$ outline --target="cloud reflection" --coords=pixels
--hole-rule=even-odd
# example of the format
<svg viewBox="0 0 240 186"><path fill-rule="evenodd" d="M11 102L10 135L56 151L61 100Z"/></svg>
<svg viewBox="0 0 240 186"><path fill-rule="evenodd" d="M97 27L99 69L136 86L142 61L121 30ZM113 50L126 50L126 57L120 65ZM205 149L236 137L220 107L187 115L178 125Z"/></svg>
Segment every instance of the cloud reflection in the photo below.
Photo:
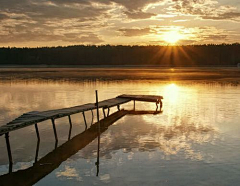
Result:
<svg viewBox="0 0 240 186"><path fill-rule="evenodd" d="M204 155L199 150L195 150L194 145L202 145L205 143L211 143L218 135L217 129L211 126L202 124L198 124L190 123L186 120L181 121L180 124L166 125L162 124L158 125L144 121L144 117L149 117L147 116L140 117L138 116L126 116L124 122L118 120L117 124L109 128L101 137L101 146L100 157L102 158L111 159L115 153L119 150L121 150L126 153L133 153L137 151L157 151L161 153L163 158L169 158L170 155L182 156L183 158L195 160L204 160ZM91 158L93 150L95 152L95 143L87 147L80 152L79 155L84 158ZM134 155L135 154L131 154L130 160ZM158 116L154 116L156 121Z"/></svg>
<svg viewBox="0 0 240 186"><path fill-rule="evenodd" d="M75 179L79 181L82 181L82 179L77 172L77 171L76 169L69 166L65 166L64 168L65 169L57 172L56 173L56 177L60 178Z"/></svg>

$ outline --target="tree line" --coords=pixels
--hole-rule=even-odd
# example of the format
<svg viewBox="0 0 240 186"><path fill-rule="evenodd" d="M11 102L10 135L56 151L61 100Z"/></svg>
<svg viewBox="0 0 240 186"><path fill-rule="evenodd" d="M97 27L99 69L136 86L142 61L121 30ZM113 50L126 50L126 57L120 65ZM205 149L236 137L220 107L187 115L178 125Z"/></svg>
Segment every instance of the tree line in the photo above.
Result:
<svg viewBox="0 0 240 186"><path fill-rule="evenodd" d="M115 46L109 45L103 45L99 46L93 45L82 45L62 47L63 46L55 47L27 48L4 47L0 48L0 65L74 65L112 65L114 66L119 65L160 66L172 67L191 66L236 66L240 61L240 46L239 42L234 44L208 45L198 45L176 46L127 46L119 45Z"/></svg>

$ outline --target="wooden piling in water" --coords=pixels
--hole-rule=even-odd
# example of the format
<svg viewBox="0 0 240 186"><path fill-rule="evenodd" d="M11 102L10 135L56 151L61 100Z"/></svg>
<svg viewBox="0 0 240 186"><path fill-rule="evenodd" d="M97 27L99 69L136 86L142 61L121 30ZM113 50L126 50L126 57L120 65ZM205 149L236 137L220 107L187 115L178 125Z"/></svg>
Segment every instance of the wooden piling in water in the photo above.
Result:
<svg viewBox="0 0 240 186"><path fill-rule="evenodd" d="M68 139L69 141L71 137L72 125L71 116L69 115L68 117L70 126L69 131Z"/></svg>
<svg viewBox="0 0 240 186"><path fill-rule="evenodd" d="M51 119L53 127L55 139L56 143L58 140L57 133L55 124L55 120L53 119Z"/></svg>
<svg viewBox="0 0 240 186"><path fill-rule="evenodd" d="M12 164L13 166L12 156L10 144L9 139L9 133L5 133L5 136L7 148L9 163L9 172L12 172Z"/></svg>
<svg viewBox="0 0 240 186"><path fill-rule="evenodd" d="M40 136L37 123L36 122L35 127L37 138L40 142Z"/></svg>
<svg viewBox="0 0 240 186"><path fill-rule="evenodd" d="M96 95L96 102L97 116L97 120L99 123L99 111L98 98L98 91L97 90L95 91Z"/></svg>
<svg viewBox="0 0 240 186"><path fill-rule="evenodd" d="M40 143L40 139L39 141L38 139L37 144L35 156L35 164L38 160L38 156Z"/></svg>
<svg viewBox="0 0 240 186"><path fill-rule="evenodd" d="M82 113L84 120L85 125L85 129L87 129L87 124L85 114L83 111Z"/></svg>
<svg viewBox="0 0 240 186"><path fill-rule="evenodd" d="M93 124L94 118L93 110L91 108L92 117L91 126Z"/></svg>

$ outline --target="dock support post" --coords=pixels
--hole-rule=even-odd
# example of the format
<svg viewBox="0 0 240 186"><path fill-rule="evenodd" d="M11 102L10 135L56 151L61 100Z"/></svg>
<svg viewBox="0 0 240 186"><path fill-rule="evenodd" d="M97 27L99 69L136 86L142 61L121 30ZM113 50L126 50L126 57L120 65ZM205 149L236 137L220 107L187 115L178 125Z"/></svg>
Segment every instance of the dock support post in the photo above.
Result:
<svg viewBox="0 0 240 186"><path fill-rule="evenodd" d="M35 163L36 163L38 159L38 155L40 142L40 136L37 123L35 124L35 128L37 136L37 144L35 158Z"/></svg>
<svg viewBox="0 0 240 186"><path fill-rule="evenodd" d="M12 158L11 149L9 139L9 133L5 133L5 136L7 148L9 163L9 173L12 172L12 167L13 163Z"/></svg>
<svg viewBox="0 0 240 186"><path fill-rule="evenodd" d="M40 138L37 142L36 152L35 157L35 164L38 160L38 156L40 143Z"/></svg>
<svg viewBox="0 0 240 186"><path fill-rule="evenodd" d="M83 111L82 114L84 119L85 125L85 129L87 129L87 124L85 114Z"/></svg>
<svg viewBox="0 0 240 186"><path fill-rule="evenodd" d="M95 162L96 168L97 166L97 171L96 176L100 175L99 174L99 170L100 158L99 156L100 152L100 132L99 130L98 137L98 142L97 155L97 162Z"/></svg>
<svg viewBox="0 0 240 186"><path fill-rule="evenodd" d="M55 125L55 120L53 119L51 119L53 127L55 139L57 143L58 140L57 133Z"/></svg>
<svg viewBox="0 0 240 186"><path fill-rule="evenodd" d="M135 110L135 100L133 100L134 102L134 112Z"/></svg>
<svg viewBox="0 0 240 186"><path fill-rule="evenodd" d="M162 104L163 106L162 101L162 100L160 100L160 112L162 109Z"/></svg>
<svg viewBox="0 0 240 186"><path fill-rule="evenodd" d="M71 137L72 125L71 116L69 115L68 117L70 126L69 131L68 139L69 141Z"/></svg>
<svg viewBox="0 0 240 186"><path fill-rule="evenodd" d="M117 108L119 112L120 110L120 105L117 105Z"/></svg>
<svg viewBox="0 0 240 186"><path fill-rule="evenodd" d="M54 149L57 149L58 143L58 141L55 141L55 144Z"/></svg>
<svg viewBox="0 0 240 186"><path fill-rule="evenodd" d="M37 136L38 141L40 141L40 137L37 123L35 124L35 128Z"/></svg>
<svg viewBox="0 0 240 186"><path fill-rule="evenodd" d="M110 110L109 106L108 109L107 116L109 116Z"/></svg>
<svg viewBox="0 0 240 186"><path fill-rule="evenodd" d="M158 102L156 102L156 113L158 109Z"/></svg>
<svg viewBox="0 0 240 186"><path fill-rule="evenodd" d="M93 110L91 110L92 116L91 126L93 124L94 118Z"/></svg>
<svg viewBox="0 0 240 186"><path fill-rule="evenodd" d="M97 90L95 91L96 95L96 100L97 114L97 120L99 123L99 114L98 101L98 91Z"/></svg>
<svg viewBox="0 0 240 186"><path fill-rule="evenodd" d="M103 107L102 109L104 117L105 119L106 117L105 109Z"/></svg>
<svg viewBox="0 0 240 186"><path fill-rule="evenodd" d="M99 112L98 99L98 91L97 90L95 91L96 95L96 100L97 114L98 127L98 131L100 134L100 127L99 116Z"/></svg>

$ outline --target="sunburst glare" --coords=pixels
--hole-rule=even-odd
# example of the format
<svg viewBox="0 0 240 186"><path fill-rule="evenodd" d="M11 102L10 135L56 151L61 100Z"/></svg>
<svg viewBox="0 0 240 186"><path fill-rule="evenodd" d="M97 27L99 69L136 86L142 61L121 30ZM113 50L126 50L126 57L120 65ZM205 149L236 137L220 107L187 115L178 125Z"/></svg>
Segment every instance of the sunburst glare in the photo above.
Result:
<svg viewBox="0 0 240 186"><path fill-rule="evenodd" d="M177 31L170 31L163 34L163 40L169 44L175 44L180 40L184 38L184 36L180 33Z"/></svg>

